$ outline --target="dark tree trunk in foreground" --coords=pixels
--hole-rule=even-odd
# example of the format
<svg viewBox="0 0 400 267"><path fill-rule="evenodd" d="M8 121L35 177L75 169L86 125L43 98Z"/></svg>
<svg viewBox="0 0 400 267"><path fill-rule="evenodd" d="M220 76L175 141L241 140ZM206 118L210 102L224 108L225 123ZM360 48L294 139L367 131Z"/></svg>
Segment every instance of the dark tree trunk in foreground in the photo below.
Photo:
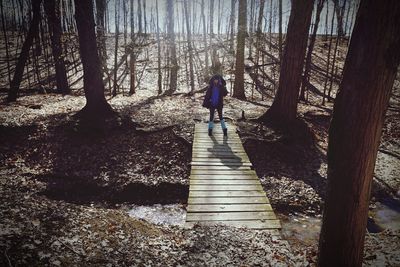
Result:
<svg viewBox="0 0 400 267"><path fill-rule="evenodd" d="M76 9L76 12L75 16L79 39L79 46L81 59L83 67L84 81L84 89L86 100L86 104L80 113L85 117L91 119L101 119L112 113L112 109L105 99L103 82L100 67L100 60L98 55L98 51L96 43L95 27L93 11L93 5L92 0L74 0Z"/></svg>
<svg viewBox="0 0 400 267"><path fill-rule="evenodd" d="M176 91L177 83L177 78L178 66L176 52L175 34L174 31L174 6L173 4L174 0L167 0L167 4L168 24L168 30L169 46L171 58L170 65L170 87L167 94L171 94Z"/></svg>
<svg viewBox="0 0 400 267"><path fill-rule="evenodd" d="M373 0L362 0L358 12L345 64L342 83L334 105L333 116L329 132L328 159L328 186L319 246L319 266L361 266L363 259L363 247L367 221L371 185L374 169L384 118L400 59L400 3L396 0L379 1Z"/></svg>
<svg viewBox="0 0 400 267"><path fill-rule="evenodd" d="M313 6L313 0L306 0L302 1L293 1L288 26L286 42L283 58L281 65L278 90L271 108L260 118L265 120L268 116L273 119L278 119L283 122L289 122L296 119L298 98L304 61L312 12Z"/></svg>
<svg viewBox="0 0 400 267"><path fill-rule="evenodd" d="M69 94L70 90L68 84L66 70L62 53L63 49L61 41L62 31L61 25L59 4L59 0L45 0L44 5L48 21L48 25L50 33L52 52L55 65L57 87L57 91L63 94Z"/></svg>
<svg viewBox="0 0 400 267"><path fill-rule="evenodd" d="M40 17L40 8L41 0L32 0L32 8L33 16L30 27L25 40L22 46L21 50L15 69L14 75L10 85L10 88L8 94L7 101L10 102L16 101L18 94L19 88L21 83L26 62L29 56L29 51L33 43L35 36L39 29Z"/></svg>
<svg viewBox="0 0 400 267"><path fill-rule="evenodd" d="M233 97L240 99L246 99L244 87L244 61L245 43L247 24L247 0L239 0L238 17L239 15L238 22L237 47L236 52L236 57L235 78L233 92Z"/></svg>
<svg viewBox="0 0 400 267"><path fill-rule="evenodd" d="M313 51L319 24L320 20L320 15L324 5L325 0L318 0L315 21L313 31L309 42L305 64L304 72L301 89L300 94L300 100L305 100L305 92L309 82L309 74L311 67L312 53Z"/></svg>

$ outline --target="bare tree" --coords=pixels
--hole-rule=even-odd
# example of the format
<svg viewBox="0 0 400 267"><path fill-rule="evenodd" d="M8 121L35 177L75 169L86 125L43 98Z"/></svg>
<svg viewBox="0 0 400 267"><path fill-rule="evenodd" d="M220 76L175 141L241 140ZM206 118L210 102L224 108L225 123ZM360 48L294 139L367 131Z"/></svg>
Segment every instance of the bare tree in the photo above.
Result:
<svg viewBox="0 0 400 267"><path fill-rule="evenodd" d="M260 0L260 5L258 17L257 28L257 34L260 35L262 31L262 21L264 13L265 0Z"/></svg>
<svg viewBox="0 0 400 267"><path fill-rule="evenodd" d="M160 37L159 18L159 13L158 4L158 0L156 0L156 4L157 22L157 47L158 57L157 61L158 71L158 94L160 95L162 92L162 79L161 60L161 46Z"/></svg>
<svg viewBox="0 0 400 267"><path fill-rule="evenodd" d="M175 36L174 27L174 0L167 0L167 9L168 25L167 23L168 31L169 44L170 58L170 87L168 91L165 93L170 94L171 94L176 91L177 85L177 78L178 66L176 52Z"/></svg>
<svg viewBox="0 0 400 267"><path fill-rule="evenodd" d="M400 6L397 0L378 1L372 0L361 0L344 68L343 79L341 83L339 92L335 100L333 115L329 131L328 158L328 182L319 247L319 266L361 266L363 261L363 248L368 214L371 185L384 119L400 59L400 20Z"/></svg>
<svg viewBox="0 0 400 267"><path fill-rule="evenodd" d="M130 37L131 41L130 48L130 56L129 54L130 62L130 84L129 95L135 94L135 84L136 78L135 80L136 70L136 55L134 49L135 44L134 31L134 17L133 19L134 13L134 1L130 0L131 14L130 22L131 32Z"/></svg>
<svg viewBox="0 0 400 267"><path fill-rule="evenodd" d="M270 118L274 120L278 119L282 122L287 123L292 121L296 118L298 99L304 60L306 49L310 24L311 20L313 5L313 0L307 0L303 1L293 1L288 26L286 43L280 71L279 84L277 94L270 109L260 118L264 120Z"/></svg>
<svg viewBox="0 0 400 267"><path fill-rule="evenodd" d="M240 99L246 99L244 87L244 59L245 41L247 30L247 0L239 0L238 17L238 29L237 42L236 57L235 78L233 92L233 97Z"/></svg>
<svg viewBox="0 0 400 267"><path fill-rule="evenodd" d="M70 93L64 61L62 53L62 47L61 38L62 32L60 16L59 11L59 0L44 0L44 7L46 12L50 34L52 53L55 65L56 77L57 91L63 94L67 94Z"/></svg>
<svg viewBox="0 0 400 267"><path fill-rule="evenodd" d="M235 18L235 0L231 0L231 6L230 21L229 23L231 27L229 28L231 29L230 34L230 50L233 54L234 52L234 36ZM205 0L201 0L203 1Z"/></svg>
<svg viewBox="0 0 400 267"><path fill-rule="evenodd" d="M209 66L208 49L207 42L207 32L205 16L205 7L204 0L202 0L201 3L201 18L203 26L203 37L205 56L205 71L204 75L207 76L208 76Z"/></svg>
<svg viewBox="0 0 400 267"><path fill-rule="evenodd" d="M114 80L112 94L114 96L118 95L117 94L117 88L118 84L117 84L118 60L118 56L119 36L119 30L120 10L120 0L115 0L115 38L114 57Z"/></svg>
<svg viewBox="0 0 400 267"><path fill-rule="evenodd" d="M76 11L76 16L75 14L77 28L78 30L80 55L83 67L84 81L84 89L86 100L86 105L79 113L84 117L96 121L100 120L113 113L111 107L106 101L104 93L104 86L100 66L100 60L98 54L96 42L95 27L93 11L93 4L92 0L74 0Z"/></svg>
<svg viewBox="0 0 400 267"><path fill-rule="evenodd" d="M313 50L316 39L316 35L317 33L320 20L320 15L324 5L325 0L318 0L316 13L315 16L315 21L312 34L309 43L306 58L304 72L301 89L300 94L300 100L305 100L305 92L309 82L309 75L311 67L312 55Z"/></svg>
<svg viewBox="0 0 400 267"><path fill-rule="evenodd" d="M31 23L25 40L22 46L20 54L18 58L17 65L16 65L13 78L10 84L10 88L8 94L7 101L10 102L16 101L18 94L19 89L22 79L25 66L27 60L29 55L29 51L32 46L35 36L39 29L40 18L41 18L40 14L40 10L41 0L32 0L32 9L33 15Z"/></svg>
<svg viewBox="0 0 400 267"><path fill-rule="evenodd" d="M187 40L188 44L189 58L189 67L190 83L191 93L193 93L194 89L194 80L193 61L193 57L192 40L190 24L189 18L188 5L187 0L184 0L184 6L186 21Z"/></svg>

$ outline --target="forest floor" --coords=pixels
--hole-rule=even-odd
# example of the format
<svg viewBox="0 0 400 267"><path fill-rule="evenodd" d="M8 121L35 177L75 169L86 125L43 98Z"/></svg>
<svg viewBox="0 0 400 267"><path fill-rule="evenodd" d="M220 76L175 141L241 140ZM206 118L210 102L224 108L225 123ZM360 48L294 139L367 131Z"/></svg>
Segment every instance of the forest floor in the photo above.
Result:
<svg viewBox="0 0 400 267"><path fill-rule="evenodd" d="M326 183L327 161L326 157L328 128L333 105L330 101L323 107L318 98L310 94L310 103L299 103L299 123L290 134L254 120L264 113L272 103L272 97L267 96L262 101L256 93L253 100L241 101L230 97L226 97L224 113L229 123L237 126L240 137L275 211L283 223L282 236L274 236L265 232L218 225L211 227L199 226L189 229L183 225L188 194L190 166L194 123L208 120L208 110L201 107L203 94L155 95L149 83L132 96L119 95L108 100L120 116L102 131L96 133L85 131L73 115L85 105L85 98L78 93L68 96L52 94L30 94L20 97L16 103L6 104L4 94L0 95L0 154L2 163L0 169L0 265L107 266L138 265L208 265L223 266L227 265L314 266L316 262L318 241ZM369 266L399 266L400 259L400 82L396 80L386 118L375 170L365 248L364 265ZM246 95L252 95L251 86L247 86ZM152 80L145 76L142 82ZM246 74L246 81L251 82L250 77Z"/></svg>

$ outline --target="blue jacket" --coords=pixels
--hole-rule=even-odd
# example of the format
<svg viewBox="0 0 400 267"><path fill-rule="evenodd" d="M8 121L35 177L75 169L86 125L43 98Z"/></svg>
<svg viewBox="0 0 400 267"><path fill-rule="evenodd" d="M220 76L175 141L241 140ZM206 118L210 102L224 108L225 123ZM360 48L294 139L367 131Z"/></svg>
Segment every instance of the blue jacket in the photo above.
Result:
<svg viewBox="0 0 400 267"><path fill-rule="evenodd" d="M223 99L228 93L227 89L226 88L226 82L221 75L215 75L210 79L208 88L205 95L202 106L208 108L208 110L211 106L212 89L214 85L214 83L213 83L215 79L220 79L221 82L220 82L218 87L220 91L219 94L219 100L217 105L218 106L214 107L218 109L223 108Z"/></svg>

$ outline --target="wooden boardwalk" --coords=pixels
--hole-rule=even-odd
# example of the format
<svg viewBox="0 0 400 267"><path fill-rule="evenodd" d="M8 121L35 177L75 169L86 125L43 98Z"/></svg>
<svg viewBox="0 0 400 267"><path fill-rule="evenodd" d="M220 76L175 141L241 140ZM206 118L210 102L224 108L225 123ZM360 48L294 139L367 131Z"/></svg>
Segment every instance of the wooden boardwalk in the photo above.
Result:
<svg viewBox="0 0 400 267"><path fill-rule="evenodd" d="M220 223L234 226L258 229L281 229L280 221L276 217L267 197L255 172L251 167L252 165L243 147L240 139L236 132L234 127L228 127L228 137L225 138L218 123L214 129L213 136L208 136L208 128L207 124L202 123L195 125L195 130L192 154L192 162L190 180L190 188L186 219L186 224L191 225L195 223L208 224L213 224Z"/></svg>

